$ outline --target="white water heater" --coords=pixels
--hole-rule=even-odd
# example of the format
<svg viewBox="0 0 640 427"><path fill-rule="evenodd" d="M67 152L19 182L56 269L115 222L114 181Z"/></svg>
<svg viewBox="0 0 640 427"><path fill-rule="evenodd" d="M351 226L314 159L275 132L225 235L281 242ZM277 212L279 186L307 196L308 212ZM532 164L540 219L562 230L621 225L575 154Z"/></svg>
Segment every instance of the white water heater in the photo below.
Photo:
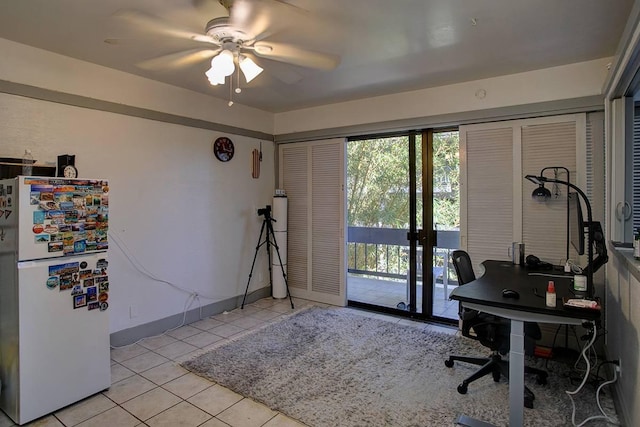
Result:
<svg viewBox="0 0 640 427"><path fill-rule="evenodd" d="M273 201L272 217L275 221L272 222L274 242L278 245L280 259L274 245L272 248L271 258L272 266L272 297L280 299L287 297L287 287L283 273L287 273L287 198L284 190L277 189Z"/></svg>

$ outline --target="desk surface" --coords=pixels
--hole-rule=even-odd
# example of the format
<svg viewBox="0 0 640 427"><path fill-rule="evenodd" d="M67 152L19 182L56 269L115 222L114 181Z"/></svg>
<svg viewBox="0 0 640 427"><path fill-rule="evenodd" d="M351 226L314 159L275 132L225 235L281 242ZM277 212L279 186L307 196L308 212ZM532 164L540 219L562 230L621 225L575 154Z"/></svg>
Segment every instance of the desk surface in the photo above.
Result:
<svg viewBox="0 0 640 427"><path fill-rule="evenodd" d="M474 281L458 287L452 291L450 298L458 301L513 310L521 310L526 312L588 320L594 320L600 317L600 310L573 308L565 308L562 303L562 298L576 298L572 290L572 274L547 270L534 270L523 266L515 265L510 262L489 260L482 263L485 273ZM547 286L549 279L554 281L558 300L555 308L547 307L545 297ZM520 295L518 299L506 298L502 296L503 289L512 289L517 291Z"/></svg>

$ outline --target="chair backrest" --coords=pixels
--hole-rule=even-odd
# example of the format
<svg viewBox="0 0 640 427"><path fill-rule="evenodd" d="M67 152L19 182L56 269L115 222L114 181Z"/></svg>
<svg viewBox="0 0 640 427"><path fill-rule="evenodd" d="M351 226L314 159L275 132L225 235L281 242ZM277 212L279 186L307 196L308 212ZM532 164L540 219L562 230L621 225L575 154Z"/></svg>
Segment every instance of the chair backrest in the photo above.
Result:
<svg viewBox="0 0 640 427"><path fill-rule="evenodd" d="M463 250L455 250L452 254L452 260L456 274L458 278L458 283L461 285L468 283L476 279L475 275L469 254Z"/></svg>

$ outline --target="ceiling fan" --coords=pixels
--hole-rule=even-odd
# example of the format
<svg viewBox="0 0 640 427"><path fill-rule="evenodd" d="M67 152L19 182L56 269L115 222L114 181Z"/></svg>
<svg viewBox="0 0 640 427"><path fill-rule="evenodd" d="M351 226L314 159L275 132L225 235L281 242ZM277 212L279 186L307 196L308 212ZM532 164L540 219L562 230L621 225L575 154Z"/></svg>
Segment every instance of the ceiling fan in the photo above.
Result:
<svg viewBox="0 0 640 427"><path fill-rule="evenodd" d="M169 36L207 44L211 47L186 50L150 59L137 64L140 68L153 70L174 69L190 65L211 58L211 67L205 74L212 85L224 84L226 77L232 75L236 68L236 63L248 83L264 70L253 59L261 58L313 69L328 70L334 69L339 64L340 58L336 55L303 49L289 44L269 41L267 38L278 32L278 26L299 18L301 14L308 15L307 11L281 0L216 0L225 9L227 14L209 20L204 29L204 34L186 30L176 29L163 20L134 10L122 10L116 15L134 24L137 28ZM195 6L205 7L205 11L212 12L211 5L215 0L194 0Z"/></svg>

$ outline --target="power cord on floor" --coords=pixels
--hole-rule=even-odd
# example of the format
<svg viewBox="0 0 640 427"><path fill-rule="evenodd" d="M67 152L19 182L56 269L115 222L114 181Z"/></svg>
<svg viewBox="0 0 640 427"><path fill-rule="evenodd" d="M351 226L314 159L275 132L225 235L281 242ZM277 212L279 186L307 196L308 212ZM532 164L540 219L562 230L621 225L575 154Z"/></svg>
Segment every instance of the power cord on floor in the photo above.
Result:
<svg viewBox="0 0 640 427"><path fill-rule="evenodd" d="M599 386L596 391L596 399L597 405L602 415L591 416L582 421L581 423L577 424L575 420L576 416L576 407L573 397L581 391L588 379L591 369L591 363L586 354L590 349L597 338L596 325L592 324L593 329L591 333L591 338L588 344L582 349L581 356L585 361L587 367L582 381L578 388L573 391L564 391L570 398L572 405L572 425L576 427L580 427L591 421L603 419L615 425L618 425L615 420L606 414L603 409L600 402L600 392L604 386L615 383L617 380L617 366L614 370L614 377L612 380L606 381Z"/></svg>

